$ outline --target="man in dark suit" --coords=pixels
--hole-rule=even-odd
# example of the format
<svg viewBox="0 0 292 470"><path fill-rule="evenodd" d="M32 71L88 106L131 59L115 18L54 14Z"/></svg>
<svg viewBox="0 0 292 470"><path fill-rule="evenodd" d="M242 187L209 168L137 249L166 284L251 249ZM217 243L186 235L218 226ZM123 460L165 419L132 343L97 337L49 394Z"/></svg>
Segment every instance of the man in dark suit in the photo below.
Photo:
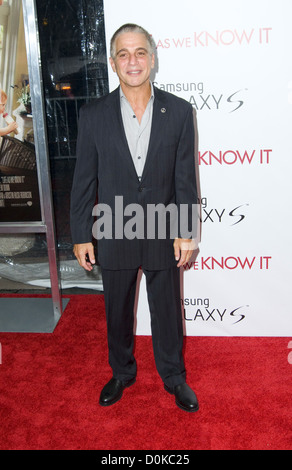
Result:
<svg viewBox="0 0 292 470"><path fill-rule="evenodd" d="M154 54L155 46L151 36L140 26L129 24L118 29L112 38L110 62L113 70L119 76L120 86L110 94L88 104L81 109L77 145L77 160L71 196L71 228L75 255L81 266L90 271L95 261L92 239L93 215L103 215L102 223L96 222L94 235L98 240L98 257L102 272L107 321L109 361L114 375L100 393L100 405L106 406L112 405L122 397L124 389L135 383L136 363L133 353L133 313L138 269L142 269L145 275L150 313L154 354L157 368L167 392L175 395L175 402L181 408L190 412L198 410L197 396L186 383L184 362L182 357L183 335L180 293L180 267L189 260L194 250L194 241L190 235L190 218L194 218L193 208L197 201L196 179L194 156L194 130L192 106L182 99L154 87L150 81L150 74L155 62ZM148 210L158 206L168 208L163 215L158 215L158 224L162 219L166 225L161 237ZM181 207L186 208L188 230L185 229ZM172 221L168 209L177 208L176 216ZM177 236L173 236L172 227L174 219L177 224ZM97 211L92 209L96 202L96 192L98 196ZM129 217L136 212L135 222ZM112 225L109 229L106 220L110 220Z"/></svg>

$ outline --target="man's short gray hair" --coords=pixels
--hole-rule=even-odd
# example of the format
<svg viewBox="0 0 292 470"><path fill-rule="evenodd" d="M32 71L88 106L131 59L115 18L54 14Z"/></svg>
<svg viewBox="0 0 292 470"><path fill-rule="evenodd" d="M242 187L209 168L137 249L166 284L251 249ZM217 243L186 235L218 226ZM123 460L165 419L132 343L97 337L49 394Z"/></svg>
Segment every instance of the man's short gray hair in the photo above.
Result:
<svg viewBox="0 0 292 470"><path fill-rule="evenodd" d="M149 53L152 54L154 53L156 46L154 41L151 35L142 27L136 24L128 23L123 25L113 34L113 35L110 42L110 54L112 59L114 60L116 55L116 50L115 45L117 37L122 34L131 32L134 33L139 33L144 35L145 36L149 46Z"/></svg>

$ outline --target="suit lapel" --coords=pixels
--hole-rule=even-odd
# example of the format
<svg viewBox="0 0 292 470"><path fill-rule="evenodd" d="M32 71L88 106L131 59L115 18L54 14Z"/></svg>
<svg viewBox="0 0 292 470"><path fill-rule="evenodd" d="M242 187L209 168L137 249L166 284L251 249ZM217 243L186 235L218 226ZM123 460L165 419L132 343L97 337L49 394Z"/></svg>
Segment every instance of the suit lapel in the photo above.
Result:
<svg viewBox="0 0 292 470"><path fill-rule="evenodd" d="M148 149L147 155L143 172L142 177L142 181L149 170L155 168L156 149L158 148L161 140L162 133L162 129L166 124L170 110L168 107L168 102L165 95L158 89L154 86L154 95L155 97L153 107L153 113L152 120L151 131Z"/></svg>
<svg viewBox="0 0 292 470"><path fill-rule="evenodd" d="M108 96L107 103L108 112L109 124L112 130L112 135L116 142L119 153L124 164L128 167L130 172L138 179L136 171L130 151L127 140L124 128L121 111L119 87Z"/></svg>

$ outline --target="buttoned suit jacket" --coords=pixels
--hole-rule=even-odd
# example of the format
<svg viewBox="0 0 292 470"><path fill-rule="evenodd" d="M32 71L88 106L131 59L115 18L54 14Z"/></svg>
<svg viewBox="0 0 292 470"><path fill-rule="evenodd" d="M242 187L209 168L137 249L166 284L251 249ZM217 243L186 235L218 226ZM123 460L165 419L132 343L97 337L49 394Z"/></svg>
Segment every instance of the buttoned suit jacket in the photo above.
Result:
<svg viewBox="0 0 292 470"><path fill-rule="evenodd" d="M104 269L133 269L141 266L148 270L158 270L167 269L177 264L174 256L173 239L169 236L165 239L159 239L157 229L154 238L147 238L147 207L151 206L175 204L178 209L179 218L181 205L188 209L188 216L190 220L193 205L197 203L197 193L194 148L195 143L193 113L192 106L183 99L154 87L154 96L152 124L147 156L141 180L139 180L126 139L121 113L119 88L107 95L91 102L80 109L77 144L77 158L71 194L71 230L73 243L86 243L92 241L92 230L94 223L93 208L97 204L104 208L109 208L112 216L112 237L98 239L98 262ZM121 223L121 213L117 214L117 197L125 209L130 204L138 204L143 210L145 224L143 237L139 236L129 239L117 224ZM133 221L134 212L130 217L129 212L123 219L124 224ZM178 218L178 237L180 223Z"/></svg>

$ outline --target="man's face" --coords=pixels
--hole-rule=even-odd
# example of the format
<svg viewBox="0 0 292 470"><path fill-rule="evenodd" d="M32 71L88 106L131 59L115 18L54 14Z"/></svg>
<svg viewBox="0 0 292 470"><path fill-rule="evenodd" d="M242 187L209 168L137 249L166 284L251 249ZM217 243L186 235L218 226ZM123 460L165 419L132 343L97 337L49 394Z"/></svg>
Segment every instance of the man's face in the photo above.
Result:
<svg viewBox="0 0 292 470"><path fill-rule="evenodd" d="M114 60L110 57L110 62L113 70L118 76L122 86L131 87L142 87L149 79L151 70L154 66L154 54L149 54L149 46L146 37L140 33L134 33L125 33L121 34L117 37L115 45L116 47L116 55Z"/></svg>
<svg viewBox="0 0 292 470"><path fill-rule="evenodd" d="M3 114L5 112L5 108L7 100L2 100L0 103L0 114Z"/></svg>

